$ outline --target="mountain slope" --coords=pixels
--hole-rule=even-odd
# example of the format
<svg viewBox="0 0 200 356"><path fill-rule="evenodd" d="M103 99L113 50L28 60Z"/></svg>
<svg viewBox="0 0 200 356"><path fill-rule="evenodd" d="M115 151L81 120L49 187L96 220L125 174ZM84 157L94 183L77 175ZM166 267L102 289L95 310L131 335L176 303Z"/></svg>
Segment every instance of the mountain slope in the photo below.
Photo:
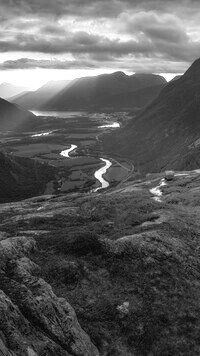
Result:
<svg viewBox="0 0 200 356"><path fill-rule="evenodd" d="M8 130L15 131L28 130L36 126L39 121L39 119L31 113L28 111L3 99L0 98L0 130Z"/></svg>
<svg viewBox="0 0 200 356"><path fill-rule="evenodd" d="M70 81L66 80L61 80L63 81L51 81L47 83L35 91L30 92L22 94L23 95L16 97L18 98L10 98L11 102L15 103L28 109L39 109L45 106L46 102L56 95L70 84Z"/></svg>
<svg viewBox="0 0 200 356"><path fill-rule="evenodd" d="M110 137L108 142L105 137L105 144L110 151L113 151L117 144L117 152L130 158L134 161L135 166L142 172L157 171L168 168L182 169L199 168L200 164L199 154L200 122L200 59L195 62L181 78L171 82L163 89L158 97L144 110L136 117L131 120L127 127Z"/></svg>
<svg viewBox="0 0 200 356"><path fill-rule="evenodd" d="M19 94L28 89L26 87L16 86L10 83L1 83L0 86L0 97L7 99L11 97Z"/></svg>
<svg viewBox="0 0 200 356"><path fill-rule="evenodd" d="M111 106L114 108L118 106L118 96L128 94L131 99L125 104L132 107L132 99L134 102L134 92L149 87L149 91L151 91L151 87L156 86L162 86L166 84L166 82L164 78L160 76L151 74L140 74L128 76L122 72L118 72L110 74L105 74L94 77L87 77L78 79L72 82L70 86L64 89L44 106L45 109L62 110L75 110L80 109L89 110L87 109L96 110ZM133 91L133 96L129 93Z"/></svg>
<svg viewBox="0 0 200 356"><path fill-rule="evenodd" d="M26 158L15 157L0 151L0 203L5 202L14 201L27 198L31 196L42 194L44 191L47 183L52 180L55 174L55 170L51 167L47 165L42 164L36 161Z"/></svg>
<svg viewBox="0 0 200 356"><path fill-rule="evenodd" d="M10 204L2 204L0 211L0 350L5 350L2 355L33 356L115 356L135 355L142 356L152 355L195 356L200 354L199 336L200 332L200 285L199 281L200 261L199 236L200 224L199 216L200 203L200 174L189 171L189 176L180 176L169 182L163 189L162 202L158 203L153 199L149 189L158 185L163 175L154 176L154 180L122 183L121 186L102 193L72 194L57 196L38 197Z"/></svg>
<svg viewBox="0 0 200 356"><path fill-rule="evenodd" d="M160 85L150 86L133 91L129 92L122 93L109 96L103 101L102 105L113 110L120 110L121 108L129 110L129 109L138 108L143 108L150 104L159 94L162 89L164 85L162 84Z"/></svg>

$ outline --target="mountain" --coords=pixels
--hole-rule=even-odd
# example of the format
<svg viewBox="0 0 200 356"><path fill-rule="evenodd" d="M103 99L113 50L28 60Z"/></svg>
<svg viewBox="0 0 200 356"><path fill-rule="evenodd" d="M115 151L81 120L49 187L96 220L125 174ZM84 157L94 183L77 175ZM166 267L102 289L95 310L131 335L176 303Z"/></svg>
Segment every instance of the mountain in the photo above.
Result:
<svg viewBox="0 0 200 356"><path fill-rule="evenodd" d="M9 130L14 131L29 130L36 126L39 122L39 119L34 115L28 111L3 99L0 98L0 130L6 131Z"/></svg>
<svg viewBox="0 0 200 356"><path fill-rule="evenodd" d="M24 93L23 94L16 97L10 98L10 101L28 109L40 109L44 107L48 101L49 101L56 95L65 88L69 86L70 82L69 80L63 80L61 81L50 81L35 91L28 92Z"/></svg>
<svg viewBox="0 0 200 356"><path fill-rule="evenodd" d="M0 151L0 203L14 201L24 199L33 196L41 194L44 192L46 185L54 176L55 172L53 168L47 165L41 164L40 162L26 158L16 157L10 154Z"/></svg>
<svg viewBox="0 0 200 356"><path fill-rule="evenodd" d="M1 83L0 86L0 97L6 99L7 99L11 97L19 94L25 91L27 91L27 89L26 87L16 86L10 83Z"/></svg>
<svg viewBox="0 0 200 356"><path fill-rule="evenodd" d="M105 144L111 153L117 149L117 153L132 159L136 168L142 172L157 171L174 168L179 169L200 168L200 65L200 58L192 64L183 76L165 86L157 98L146 108L130 121L128 125L119 132L109 137L109 140L105 138Z"/></svg>
<svg viewBox="0 0 200 356"><path fill-rule="evenodd" d="M34 93L34 91L25 91L27 90L24 91L19 93L15 95L8 98L9 102L13 102L17 99L24 96L26 94Z"/></svg>
<svg viewBox="0 0 200 356"><path fill-rule="evenodd" d="M129 99L122 99L121 104L132 108L136 106L145 105L151 100L157 96L161 89L166 83L165 79L159 75L149 74L137 74L129 76L121 72L112 73L112 74L105 74L93 77L86 77L74 80L55 95L48 98L49 94L45 96L46 103L44 101L42 92L31 93L14 100L14 102L28 108L48 110L78 110L82 109L87 110L97 110L105 108L110 108L114 109L119 107L119 96L126 97L126 94ZM143 98L142 97L143 93L138 91L147 88ZM33 100L34 95L38 96Z"/></svg>
<svg viewBox="0 0 200 356"><path fill-rule="evenodd" d="M174 81L181 78L181 75L176 75L170 82Z"/></svg>
<svg viewBox="0 0 200 356"><path fill-rule="evenodd" d="M143 108L152 102L159 94L164 85L162 83L161 85L149 86L133 91L117 94L108 96L108 97L103 100L102 106L109 108L113 110L121 110L122 108L125 110L130 110L134 108Z"/></svg>
<svg viewBox="0 0 200 356"><path fill-rule="evenodd" d="M110 74L105 74L93 77L87 77L78 79L72 83L70 87L65 89L45 105L50 109L63 110L87 109L96 110L106 107L110 107L114 109L118 104L118 95L130 95L130 101L126 102L126 105L132 107L132 96L134 99L134 92L141 89L158 85L163 86L166 82L163 77L151 74L140 74L128 76L122 72L117 72ZM132 92L133 96L129 94Z"/></svg>

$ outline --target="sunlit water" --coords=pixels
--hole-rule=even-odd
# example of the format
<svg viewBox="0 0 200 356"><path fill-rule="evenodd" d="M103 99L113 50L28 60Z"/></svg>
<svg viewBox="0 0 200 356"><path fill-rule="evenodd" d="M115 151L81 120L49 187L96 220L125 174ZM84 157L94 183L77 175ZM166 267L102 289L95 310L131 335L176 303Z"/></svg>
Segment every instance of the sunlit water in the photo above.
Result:
<svg viewBox="0 0 200 356"><path fill-rule="evenodd" d="M101 125L102 126L98 126L98 128L120 128L120 124L116 122L113 122L113 123Z"/></svg>
<svg viewBox="0 0 200 356"><path fill-rule="evenodd" d="M64 150L59 154L62 156L68 158L70 158L69 153L73 151L77 148L77 146L72 144L70 148L66 150Z"/></svg>
<svg viewBox="0 0 200 356"><path fill-rule="evenodd" d="M120 124L117 122L111 122L105 123L105 118L106 119L107 119L107 115L103 113L101 114L91 114L86 112L82 112L58 111L37 111L33 110L35 111L31 111L34 115L39 116L45 117L60 118L67 118L65 119L76 117L83 117L87 115L88 116L95 119L102 119L103 122L104 120L104 124L103 124L97 127L100 129L107 128L120 128ZM105 165L99 169L94 173L94 177L98 180L101 185L101 186L91 191L96 192L101 189L105 189L105 188L109 187L109 182L106 181L103 177L103 176L112 165L112 164L109 160L102 158L100 158L101 161L105 163ZM60 155L66 158L71 158L69 154L77 148L77 146L72 144L71 144L70 148L67 149L60 152ZM32 135L31 137L37 137L46 136L52 133L54 131L51 131L47 132L43 132Z"/></svg>
<svg viewBox="0 0 200 356"><path fill-rule="evenodd" d="M84 116L87 113L82 112L78 112L62 111L32 111L30 110L34 115L39 116L51 117L60 118L68 118Z"/></svg>
<svg viewBox="0 0 200 356"><path fill-rule="evenodd" d="M39 137L46 136L50 135L53 131L48 131L50 132L45 132L32 135L30 136L33 137Z"/></svg>
<svg viewBox="0 0 200 356"><path fill-rule="evenodd" d="M103 167L96 171L94 175L96 179L100 182L101 186L93 190L93 192L96 192L101 189L105 189L105 188L109 187L109 183L103 178L103 176L112 165L112 164L109 160L102 158L100 158L102 162L105 162L105 165Z"/></svg>
<svg viewBox="0 0 200 356"><path fill-rule="evenodd" d="M92 118L96 119L100 119L105 120L103 119L107 118L107 115L103 113L101 114L93 114L85 112L80 112L62 111L31 111L34 115L39 116L47 117L62 118L69 119L67 118L81 117L86 116L86 115L92 119ZM121 125L117 122L112 122L110 123L106 123L102 125L98 126L98 128L119 128L120 126Z"/></svg>

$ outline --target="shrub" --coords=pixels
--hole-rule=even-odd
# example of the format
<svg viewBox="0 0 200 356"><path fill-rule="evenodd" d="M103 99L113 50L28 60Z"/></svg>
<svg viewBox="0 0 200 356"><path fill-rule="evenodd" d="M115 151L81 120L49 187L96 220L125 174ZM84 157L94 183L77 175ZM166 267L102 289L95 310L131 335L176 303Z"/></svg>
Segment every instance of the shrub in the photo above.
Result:
<svg viewBox="0 0 200 356"><path fill-rule="evenodd" d="M81 232L75 231L77 232L73 232L69 233L67 237L65 238L63 246L66 252L72 253L78 255L85 255L89 253L98 254L100 254L102 250L102 246L99 237L96 233L90 232L89 231Z"/></svg>

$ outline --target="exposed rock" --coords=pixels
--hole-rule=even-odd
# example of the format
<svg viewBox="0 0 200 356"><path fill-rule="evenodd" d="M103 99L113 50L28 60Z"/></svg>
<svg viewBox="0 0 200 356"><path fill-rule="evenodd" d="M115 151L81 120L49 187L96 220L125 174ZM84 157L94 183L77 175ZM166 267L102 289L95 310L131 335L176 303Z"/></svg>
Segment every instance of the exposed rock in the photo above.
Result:
<svg viewBox="0 0 200 356"><path fill-rule="evenodd" d="M47 355L52 355L68 356L68 353L61 349L61 347L52 341L45 335L42 334L38 329L33 327L29 321L23 316L19 309L4 292L0 289L0 351L3 356L25 356L29 355L33 356L37 356L45 354L45 350Z"/></svg>
<svg viewBox="0 0 200 356"><path fill-rule="evenodd" d="M16 258L21 256L25 253L27 253L34 249L36 245L35 240L31 237L26 237L22 236L20 237L16 237L8 238L4 240L0 241L0 266L5 263L8 259Z"/></svg>
<svg viewBox="0 0 200 356"><path fill-rule="evenodd" d="M8 236L8 234L6 232L0 231L0 241L5 240Z"/></svg>
<svg viewBox="0 0 200 356"><path fill-rule="evenodd" d="M7 347L5 345L2 339L0 337L0 355L3 356L15 356L15 355L14 353L9 351Z"/></svg>
<svg viewBox="0 0 200 356"><path fill-rule="evenodd" d="M2 339L0 334L0 356L12 356L16 355L23 356L57 355L98 356L99 354L97 349L91 342L87 334L84 332L79 324L74 311L70 304L63 298L57 298L53 292L51 286L45 282L42 278L39 278L40 270L37 265L23 255L35 248L35 242L32 237L18 237L8 238L0 242L0 254L2 271L0 269L0 332L4 336Z"/></svg>

